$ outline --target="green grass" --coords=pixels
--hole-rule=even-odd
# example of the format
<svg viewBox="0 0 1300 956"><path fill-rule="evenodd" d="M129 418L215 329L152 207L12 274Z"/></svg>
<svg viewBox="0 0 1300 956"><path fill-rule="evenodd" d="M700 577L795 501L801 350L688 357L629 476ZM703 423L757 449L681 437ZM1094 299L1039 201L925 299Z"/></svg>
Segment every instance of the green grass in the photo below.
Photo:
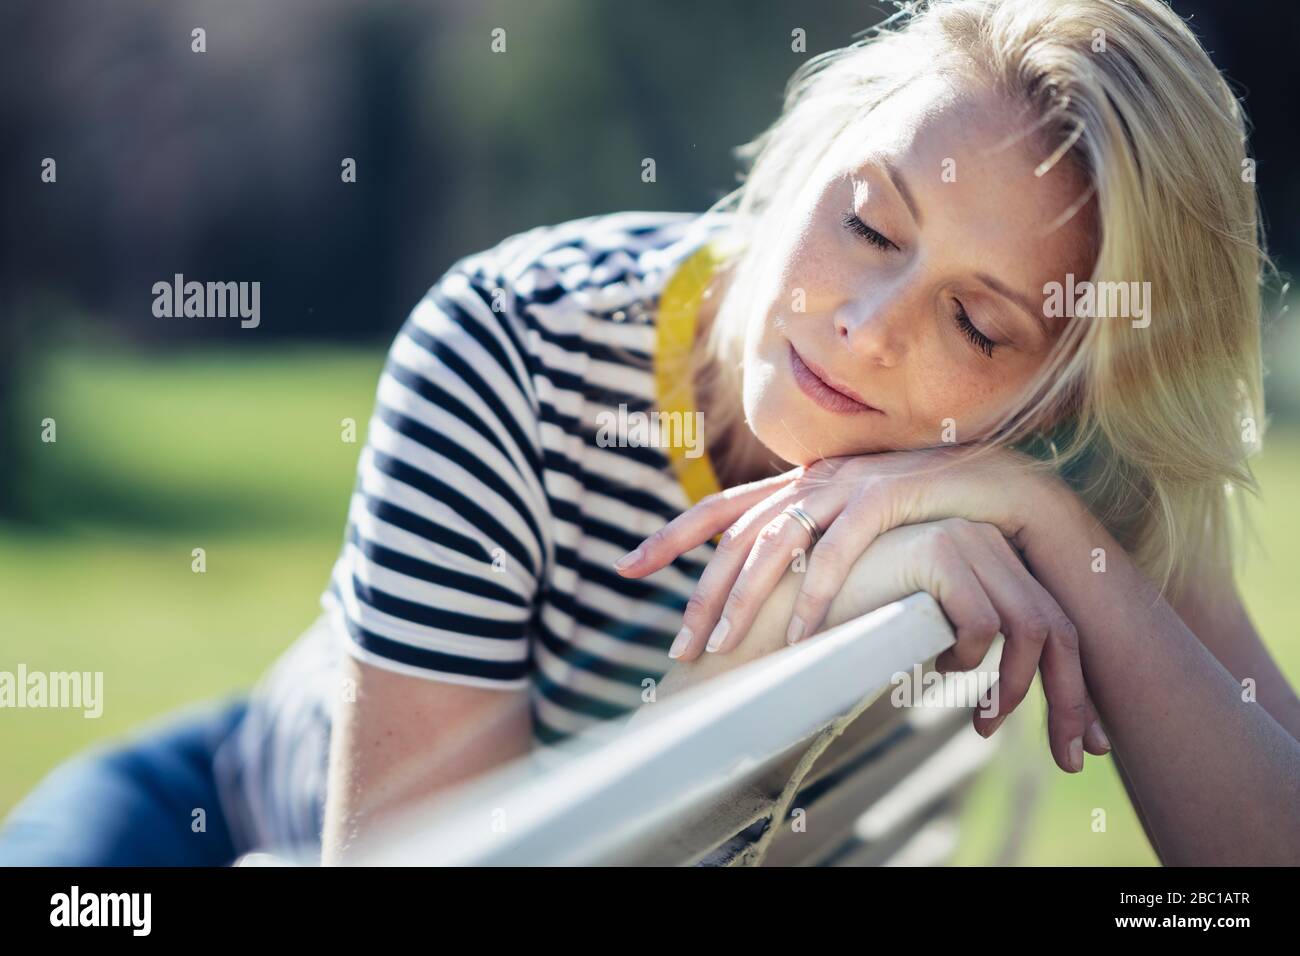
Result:
<svg viewBox="0 0 1300 956"><path fill-rule="evenodd" d="M0 710L0 811L8 808L53 764L90 743L128 730L143 720L195 700L250 686L270 662L311 622L340 542L356 462L383 354L316 351L278 351L274 356L216 353L148 360L119 354L62 355L43 370L27 419L55 418L58 440L32 451L30 496L37 503L31 523L0 525L0 606L5 607L0 665L4 669L103 671L105 709L98 720L67 710ZM357 444L342 442L340 421L347 416L357 421ZM195 547L206 551L206 573L191 571Z"/></svg>
<svg viewBox="0 0 1300 956"><path fill-rule="evenodd" d="M28 497L35 503L32 521L0 526L0 669L103 671L105 711L96 721L62 710L0 710L0 813L6 810L54 764L80 749L182 705L250 685L313 618L340 541L356 461L383 353L280 349L261 353L209 351L151 359L117 352L63 353L42 368L25 420L56 418L58 441L36 445L30 456ZM1072 777L1053 768L1043 741L1041 695L1034 693L1025 725L1027 744L1014 753L1041 770L1042 791L1030 820L1023 862L1038 864L1148 864L1155 862L1109 761L1090 757L1084 774ZM1294 572L1300 560L1300 430L1274 430L1258 467L1265 498L1258 525L1266 554L1251 555L1241 582L1248 608L1292 682L1300 681L1300 594ZM1012 812L1005 772L986 774L977 785L968 810L960 862L985 861ZM340 421L349 416L357 422L357 444L342 442ZM191 572L192 548L206 549L207 573ZM1105 833L1091 830L1096 807L1108 814Z"/></svg>

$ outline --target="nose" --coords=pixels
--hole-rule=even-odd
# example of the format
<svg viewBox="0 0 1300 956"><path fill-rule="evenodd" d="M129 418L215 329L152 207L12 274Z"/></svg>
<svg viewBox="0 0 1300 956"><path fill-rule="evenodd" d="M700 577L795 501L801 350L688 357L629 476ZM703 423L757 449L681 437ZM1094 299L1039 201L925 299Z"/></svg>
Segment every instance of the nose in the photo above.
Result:
<svg viewBox="0 0 1300 956"><path fill-rule="evenodd" d="M887 368L896 366L906 354L909 323L909 314L914 317L915 306L911 304L904 288L900 282L892 288L883 288L879 285L861 295L847 300L837 308L834 314L834 322L838 339L862 360Z"/></svg>

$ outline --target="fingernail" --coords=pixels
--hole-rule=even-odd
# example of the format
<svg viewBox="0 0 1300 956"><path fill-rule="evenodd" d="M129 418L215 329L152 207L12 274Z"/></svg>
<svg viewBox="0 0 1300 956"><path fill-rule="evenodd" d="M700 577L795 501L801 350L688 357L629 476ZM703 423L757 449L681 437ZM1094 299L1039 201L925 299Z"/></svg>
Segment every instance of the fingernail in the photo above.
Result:
<svg viewBox="0 0 1300 956"><path fill-rule="evenodd" d="M715 652L725 639L730 628L729 621L723 617L718 623L711 634L706 647L706 652Z"/></svg>
<svg viewBox="0 0 1300 956"><path fill-rule="evenodd" d="M1072 772L1080 772L1083 766L1084 758L1083 742L1082 737L1076 737L1071 742L1069 748L1069 764Z"/></svg>
<svg viewBox="0 0 1300 956"><path fill-rule="evenodd" d="M986 727L984 735L986 739L991 737L998 729L1006 718L1006 714L1002 714L993 719Z"/></svg>
<svg viewBox="0 0 1300 956"><path fill-rule="evenodd" d="M669 651L670 658L678 658L684 653L692 638L692 631L687 627L683 627L676 636Z"/></svg>
<svg viewBox="0 0 1300 956"><path fill-rule="evenodd" d="M1111 744L1099 721L1094 721L1086 735L1091 742L1092 750L1101 749L1107 751L1111 750Z"/></svg>
<svg viewBox="0 0 1300 956"><path fill-rule="evenodd" d="M640 547L618 559L614 564L614 568L618 571L623 571L640 562L644 556L644 552L643 548Z"/></svg>
<svg viewBox="0 0 1300 956"><path fill-rule="evenodd" d="M786 638L788 645L792 645L802 638L804 625L802 619L796 615L791 619Z"/></svg>

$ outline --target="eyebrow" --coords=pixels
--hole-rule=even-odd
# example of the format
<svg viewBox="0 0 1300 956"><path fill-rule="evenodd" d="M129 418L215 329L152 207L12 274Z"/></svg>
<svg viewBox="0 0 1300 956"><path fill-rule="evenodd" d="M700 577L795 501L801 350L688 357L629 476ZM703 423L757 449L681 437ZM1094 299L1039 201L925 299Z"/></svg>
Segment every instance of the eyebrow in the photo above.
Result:
<svg viewBox="0 0 1300 956"><path fill-rule="evenodd" d="M884 161L883 165L890 179L918 226L922 225L922 217L910 190L898 170L890 163Z"/></svg>
<svg viewBox="0 0 1300 956"><path fill-rule="evenodd" d="M976 273L975 278L980 281L991 289L1024 309L1037 323L1044 333L1050 337L1050 329L1045 318L1039 309L1035 308L1030 299L1012 290L995 278L984 273Z"/></svg>

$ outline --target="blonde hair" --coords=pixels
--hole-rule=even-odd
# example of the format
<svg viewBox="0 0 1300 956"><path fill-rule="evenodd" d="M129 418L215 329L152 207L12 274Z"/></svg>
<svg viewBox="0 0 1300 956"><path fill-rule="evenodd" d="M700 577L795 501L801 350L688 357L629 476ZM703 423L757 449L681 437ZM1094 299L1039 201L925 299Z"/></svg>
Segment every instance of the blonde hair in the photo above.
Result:
<svg viewBox="0 0 1300 956"><path fill-rule="evenodd" d="M1076 164L1090 185L1083 200L1096 201L1095 282L1150 281L1147 328L1116 318L1069 322L1020 406L1010 410L983 446L1022 444L1063 419L1071 426L1055 433L1053 468L1085 470L1077 489L1097 517L1166 593L1177 593L1193 560L1231 573L1229 502L1234 488L1257 490L1247 458L1259 444L1244 439L1263 431L1259 317L1261 272L1267 265L1245 148L1246 128L1238 102L1187 26L1160 0L936 0L908 6L862 40L807 60L790 80L779 120L737 153L749 167L740 187L714 205L713 211L737 213L728 262L736 273L708 336L708 363L696 370L730 393L738 395L748 291L764 271L762 235L772 235L801 187L836 139L891 93L921 74L939 69L972 72L1029 110L1048 152L1039 174L1061 159Z"/></svg>

